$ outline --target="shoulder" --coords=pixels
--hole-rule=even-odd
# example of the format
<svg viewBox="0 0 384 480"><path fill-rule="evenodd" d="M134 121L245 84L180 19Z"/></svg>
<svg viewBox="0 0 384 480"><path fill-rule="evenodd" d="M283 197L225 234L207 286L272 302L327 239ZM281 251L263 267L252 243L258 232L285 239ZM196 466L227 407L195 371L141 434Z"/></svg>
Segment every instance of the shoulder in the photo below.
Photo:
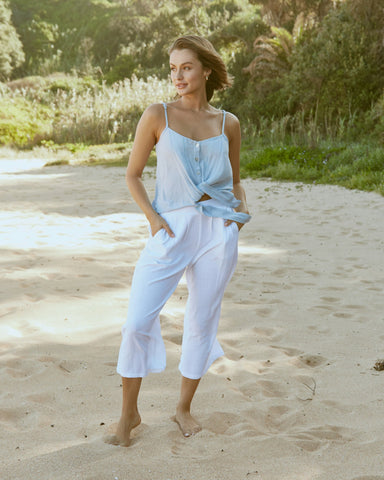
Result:
<svg viewBox="0 0 384 480"><path fill-rule="evenodd" d="M148 120L155 120L159 119L159 120L164 118L164 105L160 103L155 103L147 107L143 113L142 118Z"/></svg>
<svg viewBox="0 0 384 480"><path fill-rule="evenodd" d="M162 103L156 103L158 104L153 104L146 108L142 115L140 119L139 126L141 132L147 132L145 133L153 135L154 139L158 139L160 135L166 124L165 118L164 107Z"/></svg>
<svg viewBox="0 0 384 480"><path fill-rule="evenodd" d="M229 140L230 139L235 138L239 136L240 136L240 123L238 119L234 114L230 112L226 112L225 121L225 133Z"/></svg>
<svg viewBox="0 0 384 480"><path fill-rule="evenodd" d="M228 126L233 128L234 127L238 128L240 127L240 123L237 117L233 113L229 112L226 111L226 124L228 124Z"/></svg>

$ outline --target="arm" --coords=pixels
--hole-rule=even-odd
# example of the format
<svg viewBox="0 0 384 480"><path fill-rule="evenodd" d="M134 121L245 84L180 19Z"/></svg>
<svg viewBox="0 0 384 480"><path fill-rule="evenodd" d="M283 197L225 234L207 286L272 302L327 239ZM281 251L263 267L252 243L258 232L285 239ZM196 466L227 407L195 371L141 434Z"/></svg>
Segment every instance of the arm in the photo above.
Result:
<svg viewBox="0 0 384 480"><path fill-rule="evenodd" d="M246 195L240 181L240 157L241 137L240 124L237 118L232 114L227 114L226 128L226 132L229 142L229 156L232 168L233 180L233 195L242 203L235 209L237 212L241 212L249 214L246 198ZM236 222L240 230L244 224ZM228 225L233 222L228 220L225 225Z"/></svg>
<svg viewBox="0 0 384 480"><path fill-rule="evenodd" d="M145 215L150 224L152 235L154 235L163 227L170 236L175 236L165 220L154 210L152 206L142 180L142 174L150 153L156 142L165 116L161 105L152 105L146 109L141 118L137 127L133 146L128 163L126 174L126 183L133 198Z"/></svg>

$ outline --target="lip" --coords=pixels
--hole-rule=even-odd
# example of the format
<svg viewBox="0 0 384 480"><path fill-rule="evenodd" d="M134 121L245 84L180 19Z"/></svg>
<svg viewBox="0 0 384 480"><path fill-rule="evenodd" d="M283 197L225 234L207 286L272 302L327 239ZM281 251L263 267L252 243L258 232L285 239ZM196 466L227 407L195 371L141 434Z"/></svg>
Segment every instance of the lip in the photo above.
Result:
<svg viewBox="0 0 384 480"><path fill-rule="evenodd" d="M180 84L176 84L176 88L181 89L185 88L187 85L186 83L178 83Z"/></svg>

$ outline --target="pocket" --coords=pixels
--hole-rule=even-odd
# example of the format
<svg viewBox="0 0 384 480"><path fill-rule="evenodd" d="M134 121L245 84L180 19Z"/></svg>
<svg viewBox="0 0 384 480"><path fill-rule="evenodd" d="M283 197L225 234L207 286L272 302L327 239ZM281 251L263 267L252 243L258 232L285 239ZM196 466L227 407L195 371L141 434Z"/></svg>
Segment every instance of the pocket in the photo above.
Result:
<svg viewBox="0 0 384 480"><path fill-rule="evenodd" d="M163 231L163 228L159 229L153 236L152 232L150 224L149 223L147 229L148 227L149 238L154 239L152 238L156 238L160 233L162 229Z"/></svg>
<svg viewBox="0 0 384 480"><path fill-rule="evenodd" d="M231 225L234 225L234 228L237 233L239 233L239 231L240 231L238 226L236 222L234 220Z"/></svg>
<svg viewBox="0 0 384 480"><path fill-rule="evenodd" d="M165 232L165 230L166 229L162 228L158 230L155 234L156 235L152 235L151 231L150 230L151 236L152 237L150 238L155 239L159 237L162 236L162 232Z"/></svg>

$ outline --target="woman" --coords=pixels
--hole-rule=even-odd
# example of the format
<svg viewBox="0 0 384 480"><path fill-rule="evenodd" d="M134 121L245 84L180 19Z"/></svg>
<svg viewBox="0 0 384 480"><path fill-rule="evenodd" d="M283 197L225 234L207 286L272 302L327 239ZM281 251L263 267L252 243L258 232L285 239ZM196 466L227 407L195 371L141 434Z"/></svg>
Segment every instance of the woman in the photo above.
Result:
<svg viewBox="0 0 384 480"><path fill-rule="evenodd" d="M236 266L238 232L249 218L245 194L239 178L240 126L236 116L214 108L208 103L215 89L222 89L230 84L225 65L209 41L197 36L185 36L176 40L170 48L171 79L178 93L178 99L168 104L155 104L146 109L138 124L135 138L126 173L126 181L132 196L147 218L150 226L150 236L137 264L133 278L127 320L123 327L117 370L122 377L123 389L122 414L115 433L105 439L108 443L129 446L131 430L141 422L137 404L142 378L150 372L161 372L165 367L165 351L160 330L159 313L177 285L185 270L189 293L185 316L181 358L179 368L182 375L181 392L175 418L184 436L191 436L201 430L201 425L190 415L191 403L200 380L214 360L224 354L216 338L222 298L225 288ZM151 204L141 179L143 170L154 144L157 152L157 174L155 200Z"/></svg>

